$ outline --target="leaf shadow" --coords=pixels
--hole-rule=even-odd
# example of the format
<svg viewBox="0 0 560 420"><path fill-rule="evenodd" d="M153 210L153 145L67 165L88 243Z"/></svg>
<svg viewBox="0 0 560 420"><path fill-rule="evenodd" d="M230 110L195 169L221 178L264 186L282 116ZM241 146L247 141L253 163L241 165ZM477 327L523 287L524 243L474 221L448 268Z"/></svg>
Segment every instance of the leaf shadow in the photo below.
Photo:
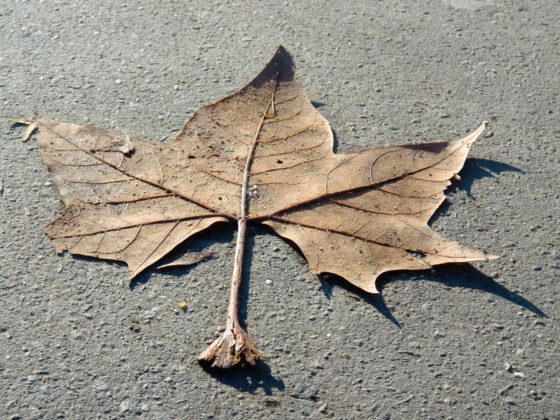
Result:
<svg viewBox="0 0 560 420"><path fill-rule="evenodd" d="M510 290L479 270L471 264L466 263L464 264L451 264L438 266L429 271L427 275L422 276L422 280L426 280L443 284L446 286L456 288L456 287L481 291L498 297L523 308L533 313L539 317L546 317L546 314L534 304L520 295ZM419 281L418 276L417 278L395 274L391 275L389 273L386 275L382 275L379 283L381 287L395 280L402 281Z"/></svg>
<svg viewBox="0 0 560 420"><path fill-rule="evenodd" d="M338 152L339 146L339 142L335 129L331 128L332 135L333 139L333 146L332 144L333 153L337 154Z"/></svg>
<svg viewBox="0 0 560 420"><path fill-rule="evenodd" d="M431 281L443 284L450 287L458 287L466 289L477 290L491 294L523 308L533 313L539 317L546 317L546 314L533 303L527 299L503 286L491 277L486 275L471 264L444 264L432 269L429 276L423 277L423 280ZM409 278L404 281L413 281L418 279Z"/></svg>
<svg viewBox="0 0 560 420"><path fill-rule="evenodd" d="M487 178L494 178L504 172L510 172L525 173L523 170L512 165L488 159L476 158L468 158L461 172L461 182L453 182L447 191L447 193L453 193L459 190L464 190L470 198L476 199L472 196L471 192L474 182L480 179Z"/></svg>
<svg viewBox="0 0 560 420"><path fill-rule="evenodd" d="M389 321L399 328L401 328L401 324L396 318L388 307L381 293L377 294L372 294L365 292L357 287L352 285L341 277L331 274L324 274L319 276L320 285L319 289L322 291L326 298L330 300L332 296L332 291L335 286L351 293L351 296L361 299L373 307Z"/></svg>
<svg viewBox="0 0 560 420"><path fill-rule="evenodd" d="M158 261L157 265L162 265L174 261L189 252L201 252L217 245L225 245L231 243L234 233L234 229L232 225L227 223L216 223L207 229L195 235L184 242L177 247L163 259ZM142 285L146 284L149 280L154 272L157 271L173 277L183 277L193 268L198 265L205 262L201 261L190 266L166 268L165 270L159 270L154 266L139 274L130 284L130 288L133 290ZM212 260L211 256L208 260ZM92 259L98 261L97 259Z"/></svg>
<svg viewBox="0 0 560 420"><path fill-rule="evenodd" d="M492 277L488 276L470 264L450 264L435 267L426 274L421 276L422 280L426 280L443 284L449 287L457 287L474 290L479 290L491 294L523 308L533 313L539 317L546 317L545 313L530 301L495 281ZM385 318L400 328L400 324L384 301L382 294L370 294L350 284L342 278L332 275L319 275L321 284L320 288L327 298L331 299L333 287L339 287L354 294L377 309ZM378 281L378 289L382 290L386 284L396 281L417 281L421 278L410 276L411 271L404 270L397 272L390 272L381 275Z"/></svg>
<svg viewBox="0 0 560 420"><path fill-rule="evenodd" d="M224 385L230 386L242 392L254 393L261 388L266 395L272 395L274 390L281 391L285 391L285 385L282 379L273 376L270 367L264 362L257 362L255 366L236 367L225 370L213 368L205 363L200 365L207 373Z"/></svg>

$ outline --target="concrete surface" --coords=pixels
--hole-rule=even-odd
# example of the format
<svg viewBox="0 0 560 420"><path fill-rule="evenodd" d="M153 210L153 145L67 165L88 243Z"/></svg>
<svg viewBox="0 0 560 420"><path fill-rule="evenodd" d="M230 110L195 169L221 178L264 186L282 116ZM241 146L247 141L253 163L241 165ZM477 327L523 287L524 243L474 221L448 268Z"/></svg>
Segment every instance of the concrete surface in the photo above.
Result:
<svg viewBox="0 0 560 420"><path fill-rule="evenodd" d="M293 418L310 417L407 419L412 418L463 418L528 419L559 418L559 327L558 323L559 227L559 9L557 1L454 0L436 1L167 1L0 1L0 103L2 116L47 116L70 122L116 128L159 141L171 138L195 109L238 89L261 69L280 43L294 54L306 90L336 130L340 150L347 151L384 144L457 138L486 119L492 124L485 138L474 147L459 184L450 190L449 199L432 223L441 234L503 256L486 264L445 267L431 272L386 274L381 299L350 290L336 279L316 278L296 250L264 229L252 229L252 257L245 306L248 330L271 361L256 369L223 374L204 370L193 360L224 319L233 253L234 229L217 229L190 244L193 249L211 248L217 256L193 268L166 274L148 273L131 289L125 285L125 266L55 254L41 229L62 206L33 142L22 143L4 118L0 130L0 175L4 184L0 205L0 414L2 418ZM186 314L175 310L181 299L188 303Z"/></svg>

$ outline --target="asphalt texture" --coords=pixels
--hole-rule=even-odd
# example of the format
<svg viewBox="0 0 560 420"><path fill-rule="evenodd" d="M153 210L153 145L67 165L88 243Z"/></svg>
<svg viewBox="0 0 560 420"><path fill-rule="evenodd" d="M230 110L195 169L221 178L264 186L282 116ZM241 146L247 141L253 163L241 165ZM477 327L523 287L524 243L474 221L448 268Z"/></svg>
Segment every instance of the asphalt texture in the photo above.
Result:
<svg viewBox="0 0 560 420"><path fill-rule="evenodd" d="M491 124L485 136L474 147L458 182L450 189L447 201L431 222L436 232L500 256L495 262L443 267L429 272L405 272L383 275L381 296L373 297L348 287L342 280L312 275L300 253L265 228L252 228L242 307L248 332L271 360L253 369L219 372L201 368L195 358L224 321L235 240L235 228L217 227L187 244L185 249L212 249L215 257L189 269L147 273L130 288L126 283L126 267L120 264L55 254L42 228L61 210L61 201L32 140L24 144L4 117L0 129L0 176L3 186L0 202L0 410L1 418L296 418L309 417L406 419L413 418L560 419L558 306L560 265L559 194L559 7L557 1L448 0L440 1L168 1L0 1L0 100L2 117L48 116L67 122L113 128L158 141L172 139L189 115L201 106L236 91L263 67L281 43L293 54L306 92L335 129L340 152L382 145L459 138L485 120ZM188 306L184 313L177 305L184 300Z"/></svg>

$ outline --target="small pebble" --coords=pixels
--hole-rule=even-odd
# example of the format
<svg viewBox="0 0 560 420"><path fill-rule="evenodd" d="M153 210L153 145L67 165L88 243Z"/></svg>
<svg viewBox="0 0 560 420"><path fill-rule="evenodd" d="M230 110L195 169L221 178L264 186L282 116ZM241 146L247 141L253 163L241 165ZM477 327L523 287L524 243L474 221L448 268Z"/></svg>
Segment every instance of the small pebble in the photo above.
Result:
<svg viewBox="0 0 560 420"><path fill-rule="evenodd" d="M500 395L506 395L508 391L514 388L514 385L512 384L508 384L508 385L500 390Z"/></svg>
<svg viewBox="0 0 560 420"><path fill-rule="evenodd" d="M306 386L305 385L301 383L297 383L294 388L293 394L297 396L299 396L303 395L306 390Z"/></svg>
<svg viewBox="0 0 560 420"><path fill-rule="evenodd" d="M272 280L268 279L264 282L268 285L272 285L273 284Z"/></svg>
<svg viewBox="0 0 560 420"><path fill-rule="evenodd" d="M124 412L128 412L130 409L129 402L127 401L122 401L120 405L120 411L124 413Z"/></svg>
<svg viewBox="0 0 560 420"><path fill-rule="evenodd" d="M109 388L106 384L102 384L96 387L97 392L98 391L101 392L105 392L109 390Z"/></svg>
<svg viewBox="0 0 560 420"><path fill-rule="evenodd" d="M159 373L163 371L163 367L161 365L157 365L150 368L149 369L150 372L153 373Z"/></svg>

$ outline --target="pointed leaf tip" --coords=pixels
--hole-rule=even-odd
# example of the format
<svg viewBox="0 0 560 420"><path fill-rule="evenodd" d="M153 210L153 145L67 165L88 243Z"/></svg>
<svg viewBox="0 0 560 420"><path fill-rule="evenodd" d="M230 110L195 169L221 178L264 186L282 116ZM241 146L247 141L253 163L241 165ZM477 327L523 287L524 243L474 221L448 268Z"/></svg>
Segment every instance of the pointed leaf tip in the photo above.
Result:
<svg viewBox="0 0 560 420"><path fill-rule="evenodd" d="M286 80L290 80L293 76L296 67L292 56L286 48L281 45L277 47L277 48L273 56L266 67L274 67L274 72L281 72L281 79Z"/></svg>
<svg viewBox="0 0 560 420"><path fill-rule="evenodd" d="M457 141L465 143L470 146L472 144L480 137L487 127L488 123L484 120L479 127L465 137L464 137Z"/></svg>
<svg viewBox="0 0 560 420"><path fill-rule="evenodd" d="M291 55L283 46L279 46L276 50L273 56L262 71L245 87L239 92L241 92L250 87L258 89L272 80L276 80L278 82L290 82L294 79L295 69L295 65Z"/></svg>
<svg viewBox="0 0 560 420"><path fill-rule="evenodd" d="M27 127L23 134L21 136L22 141L25 142L31 137L33 133L37 130L38 126L36 122L32 120L25 118L10 118L11 124L11 128L18 125L22 125Z"/></svg>
<svg viewBox="0 0 560 420"><path fill-rule="evenodd" d="M277 49L271 61L282 73L288 72L291 76L293 73L295 68L295 64L292 56L287 49L280 45ZM287 79L287 74L283 74L283 79Z"/></svg>
<svg viewBox="0 0 560 420"><path fill-rule="evenodd" d="M279 56L277 57L288 56L291 60L292 58L292 57L288 50L283 46L281 45L279 45L276 50L274 56L275 57Z"/></svg>
<svg viewBox="0 0 560 420"><path fill-rule="evenodd" d="M381 293L377 287L377 278L379 277L376 277L373 281L373 283L371 287L366 289L363 289L368 293L369 293L373 295L377 295Z"/></svg>

